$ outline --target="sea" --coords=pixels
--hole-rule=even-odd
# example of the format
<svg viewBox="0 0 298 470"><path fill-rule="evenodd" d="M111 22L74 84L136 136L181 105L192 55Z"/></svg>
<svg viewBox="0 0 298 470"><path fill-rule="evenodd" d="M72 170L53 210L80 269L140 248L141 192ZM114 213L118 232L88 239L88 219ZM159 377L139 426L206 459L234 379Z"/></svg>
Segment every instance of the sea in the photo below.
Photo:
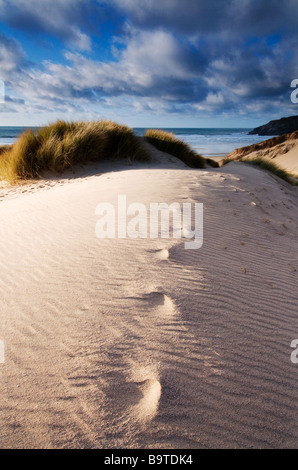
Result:
<svg viewBox="0 0 298 470"><path fill-rule="evenodd" d="M223 156L231 153L234 149L257 143L270 138L270 136L265 137L247 134L252 129L246 128L159 128L172 133L178 138L190 145L194 150L204 156ZM20 133L29 128L23 127L0 127L0 145L10 144L14 143ZM134 133L142 137L145 133L147 128L134 128ZM31 128L33 131L37 129L36 126L35 128Z"/></svg>

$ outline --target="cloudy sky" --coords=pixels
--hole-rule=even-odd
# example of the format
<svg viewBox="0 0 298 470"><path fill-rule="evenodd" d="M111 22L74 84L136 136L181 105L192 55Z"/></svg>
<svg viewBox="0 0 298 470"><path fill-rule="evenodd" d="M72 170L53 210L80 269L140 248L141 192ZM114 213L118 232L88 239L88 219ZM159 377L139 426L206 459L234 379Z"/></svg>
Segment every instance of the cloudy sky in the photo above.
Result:
<svg viewBox="0 0 298 470"><path fill-rule="evenodd" d="M298 0L46 0L0 0L0 79L4 81L6 93L5 102L0 104L0 125L41 125L58 118L71 119L93 119L108 118L137 127L149 126L172 127L254 127L271 119L298 114L298 105L290 103L291 81L298 78Z"/></svg>

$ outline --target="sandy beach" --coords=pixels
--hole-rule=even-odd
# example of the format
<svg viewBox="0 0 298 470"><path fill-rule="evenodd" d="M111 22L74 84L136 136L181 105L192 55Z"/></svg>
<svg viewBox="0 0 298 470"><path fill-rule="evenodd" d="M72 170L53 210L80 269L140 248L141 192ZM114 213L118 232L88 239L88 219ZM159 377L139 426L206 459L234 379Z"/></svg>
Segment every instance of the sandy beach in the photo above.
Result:
<svg viewBox="0 0 298 470"><path fill-rule="evenodd" d="M187 168L181 161L155 150L153 163L128 165L99 163L77 168L75 174L66 174L59 178L53 176L17 187L0 189L1 239L0 262L0 338L5 344L5 363L0 365L1 395L0 424L0 448L28 448L297 448L298 437L297 366L290 361L291 341L298 336L297 295L298 245L297 241L298 201L297 188L258 168L242 163L230 163L224 167L199 170ZM126 194L128 203L204 203L204 243L199 250L185 250L182 239L100 239L95 236L96 206L102 202L116 203L119 194Z"/></svg>

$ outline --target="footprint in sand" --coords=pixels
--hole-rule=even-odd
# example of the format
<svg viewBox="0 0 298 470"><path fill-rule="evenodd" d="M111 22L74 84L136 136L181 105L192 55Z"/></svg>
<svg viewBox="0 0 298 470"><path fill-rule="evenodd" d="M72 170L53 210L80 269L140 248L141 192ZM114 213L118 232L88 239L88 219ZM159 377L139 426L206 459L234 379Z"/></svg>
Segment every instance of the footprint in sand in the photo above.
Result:
<svg viewBox="0 0 298 470"><path fill-rule="evenodd" d="M162 392L161 384L159 380L158 367L152 364L148 365L143 365L133 360L129 360L129 368L124 375L117 377L117 382L112 387L105 391L105 394L109 396L110 401L113 405L114 412L113 417L113 422L118 432L124 431L129 421L133 428L145 424L154 419L158 412L159 404ZM119 394L121 397L121 401L119 401ZM115 414L115 406L117 410Z"/></svg>
<svg viewBox="0 0 298 470"><path fill-rule="evenodd" d="M169 251L165 248L161 248L163 249L154 250L150 250L150 252L154 254L156 258L160 259L161 260L167 260L169 257Z"/></svg>
<svg viewBox="0 0 298 470"><path fill-rule="evenodd" d="M129 414L134 416L134 419L138 421L145 422L152 420L156 416L162 391L161 383L160 383L157 371L150 367L143 367L137 364L131 364L131 376L135 386L135 390L139 398L137 402L129 408Z"/></svg>
<svg viewBox="0 0 298 470"><path fill-rule="evenodd" d="M148 307L155 308L157 308L157 313L162 313L168 315L174 315L176 312L176 307L172 299L166 295L160 292L156 291L157 292L152 292L145 294L141 297L141 300L147 303L148 303Z"/></svg>
<svg viewBox="0 0 298 470"><path fill-rule="evenodd" d="M156 416L161 395L161 385L159 381L155 379L148 379L138 384L138 388L142 395L142 397L138 403L131 408L130 412L134 416L136 420L144 422L145 421L150 421Z"/></svg>

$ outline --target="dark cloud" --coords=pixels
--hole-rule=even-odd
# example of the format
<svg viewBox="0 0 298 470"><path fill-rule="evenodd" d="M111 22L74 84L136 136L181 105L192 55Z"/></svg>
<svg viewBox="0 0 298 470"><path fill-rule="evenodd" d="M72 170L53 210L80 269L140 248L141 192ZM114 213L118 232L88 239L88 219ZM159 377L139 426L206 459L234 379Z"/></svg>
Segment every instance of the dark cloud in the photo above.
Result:
<svg viewBox="0 0 298 470"><path fill-rule="evenodd" d="M161 27L180 33L188 35L198 31L203 31L210 30L211 27L216 28L220 27L224 24L228 11L227 4L230 1L224 0L209 1L187 0L182 1L178 0L163 0L162 2L153 0L136 2L133 0L111 0L116 6L127 14L134 25L151 29Z"/></svg>
<svg viewBox="0 0 298 470"><path fill-rule="evenodd" d="M197 0L160 0L110 0L115 6L127 14L130 21L136 26L149 29L162 27L183 35L200 34L208 32L213 34L224 31L228 31L232 34L236 32L242 34L269 34L274 31L295 31L298 11L298 4L296 0Z"/></svg>
<svg viewBox="0 0 298 470"><path fill-rule="evenodd" d="M11 27L18 30L23 31L31 35L47 34L57 38L80 50L88 50L90 47L90 39L88 35L89 32L95 32L95 25L104 14L103 8L92 1L78 0L39 0L37 3L29 0L3 0L0 5L0 18Z"/></svg>
<svg viewBox="0 0 298 470"><path fill-rule="evenodd" d="M107 19L118 22L123 14L121 34L114 41L115 58L106 62L88 58L82 53L65 53L69 65L46 62L40 67L24 66L25 57L21 47L15 40L0 36L0 64L3 76L7 78L15 73L14 88L37 108L43 103L44 108L59 106L61 110L70 106L76 109L96 103L105 103L109 106L130 106L133 100L137 110L154 111L158 103L161 110L169 113L202 112L219 114L229 112L245 114L267 112L289 108L290 82L298 76L298 31L295 23L298 16L298 0L207 0L114 0L106 1L76 0L41 0L37 2L26 0L3 0L0 4L0 17L11 27L34 34L48 34L65 42L71 49L88 50L94 42L93 34L97 34Z"/></svg>
<svg viewBox="0 0 298 470"><path fill-rule="evenodd" d="M21 71L22 67L25 66L26 62L25 55L21 47L18 42L13 39L7 37L0 32L0 77L2 80L9 81L16 73Z"/></svg>

